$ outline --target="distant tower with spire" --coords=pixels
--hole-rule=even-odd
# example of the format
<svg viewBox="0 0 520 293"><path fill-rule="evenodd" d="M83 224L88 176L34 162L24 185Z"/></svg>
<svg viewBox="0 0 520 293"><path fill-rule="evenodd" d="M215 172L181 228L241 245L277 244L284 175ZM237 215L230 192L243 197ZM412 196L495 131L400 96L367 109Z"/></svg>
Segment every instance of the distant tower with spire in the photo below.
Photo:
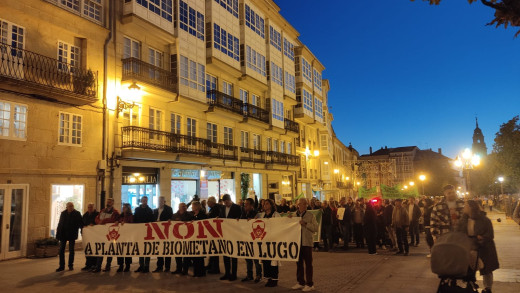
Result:
<svg viewBox="0 0 520 293"><path fill-rule="evenodd" d="M481 158L485 158L487 155L487 148L484 140L484 136L481 129L479 127L478 122L478 118L476 118L476 127L474 131L473 138L472 151L474 154L478 154Z"/></svg>

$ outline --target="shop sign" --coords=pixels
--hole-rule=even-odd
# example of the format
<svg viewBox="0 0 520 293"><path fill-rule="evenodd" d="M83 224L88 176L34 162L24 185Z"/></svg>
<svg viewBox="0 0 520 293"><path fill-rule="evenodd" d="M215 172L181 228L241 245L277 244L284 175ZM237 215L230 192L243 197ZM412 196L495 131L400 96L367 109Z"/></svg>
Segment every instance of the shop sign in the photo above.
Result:
<svg viewBox="0 0 520 293"><path fill-rule="evenodd" d="M123 184L127 185L138 184L157 184L157 177L156 175L144 174L135 175L137 174L130 174L128 175L123 175L122 180L123 180Z"/></svg>
<svg viewBox="0 0 520 293"><path fill-rule="evenodd" d="M200 179L199 170L195 170L177 169L172 169L172 178L177 178L196 179Z"/></svg>
<svg viewBox="0 0 520 293"><path fill-rule="evenodd" d="M206 177L208 180L221 179L221 171L217 171L211 170L210 171L206 171Z"/></svg>

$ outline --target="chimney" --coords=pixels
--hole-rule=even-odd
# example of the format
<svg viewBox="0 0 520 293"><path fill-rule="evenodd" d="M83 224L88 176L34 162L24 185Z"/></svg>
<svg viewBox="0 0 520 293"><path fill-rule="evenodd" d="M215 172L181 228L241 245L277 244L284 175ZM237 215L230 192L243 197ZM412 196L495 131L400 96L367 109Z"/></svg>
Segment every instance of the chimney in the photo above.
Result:
<svg viewBox="0 0 520 293"><path fill-rule="evenodd" d="M438 153L441 154L442 154L442 149L440 148L438 148Z"/></svg>
<svg viewBox="0 0 520 293"><path fill-rule="evenodd" d="M369 148L370 152L370 155L372 155L372 147Z"/></svg>

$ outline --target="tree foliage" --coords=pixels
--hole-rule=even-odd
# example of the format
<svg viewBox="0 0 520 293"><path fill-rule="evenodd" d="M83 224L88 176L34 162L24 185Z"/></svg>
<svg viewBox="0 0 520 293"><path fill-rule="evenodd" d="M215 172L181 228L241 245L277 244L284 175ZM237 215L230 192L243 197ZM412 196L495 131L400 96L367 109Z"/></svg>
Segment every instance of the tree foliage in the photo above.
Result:
<svg viewBox="0 0 520 293"><path fill-rule="evenodd" d="M506 28L509 26L520 27L520 0L480 0L481 3L491 8L495 9L495 18L487 25L496 25L497 28L502 25ZM428 2L432 5L438 5L442 0L422 0ZM470 4L479 0L467 0ZM516 38L520 33L520 29L515 35Z"/></svg>
<svg viewBox="0 0 520 293"><path fill-rule="evenodd" d="M492 156L495 165L496 175L500 175L505 177L507 186L511 187L516 190L520 190L520 129L519 116L516 116L500 126L499 132L497 132L494 141Z"/></svg>

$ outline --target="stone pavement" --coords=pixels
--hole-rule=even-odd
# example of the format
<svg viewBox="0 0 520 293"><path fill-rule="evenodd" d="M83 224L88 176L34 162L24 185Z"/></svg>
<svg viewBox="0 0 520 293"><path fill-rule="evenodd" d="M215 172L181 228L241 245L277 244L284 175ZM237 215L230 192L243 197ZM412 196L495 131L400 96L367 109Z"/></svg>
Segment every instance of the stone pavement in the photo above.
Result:
<svg viewBox="0 0 520 293"><path fill-rule="evenodd" d="M151 273L147 274L131 273L115 273L115 259L112 272L95 274L80 271L84 261L83 253L77 251L76 256L76 270L58 273L54 272L58 265L58 258L42 259L19 259L0 262L0 292L51 292L55 291L80 292L90 291L105 292L231 292L250 292L254 291L273 292L295 292L290 289L295 283L295 275L296 267L294 263L284 262L281 267L279 287L273 289L264 287L265 281L259 284L223 281L217 280L221 275L209 275L204 278L195 278L187 276L175 276L168 273ZM379 255L368 255L366 249L352 249L347 252L314 252L314 277L316 292L401 292L436 292L439 279L430 270L430 263L426 255L428 251L425 241L421 239L420 247L410 247L410 256L394 256L390 251L378 250ZM495 272L495 284L493 292L505 293L520 292L520 228L511 220L506 220L504 214L495 212L489 215L495 227L495 236L501 268ZM245 261L239 260L238 273L239 279L245 276ZM155 260L152 258L151 269L155 269ZM135 257L133 269L137 268L137 261ZM502 222L497 222L496 218L501 218Z"/></svg>

